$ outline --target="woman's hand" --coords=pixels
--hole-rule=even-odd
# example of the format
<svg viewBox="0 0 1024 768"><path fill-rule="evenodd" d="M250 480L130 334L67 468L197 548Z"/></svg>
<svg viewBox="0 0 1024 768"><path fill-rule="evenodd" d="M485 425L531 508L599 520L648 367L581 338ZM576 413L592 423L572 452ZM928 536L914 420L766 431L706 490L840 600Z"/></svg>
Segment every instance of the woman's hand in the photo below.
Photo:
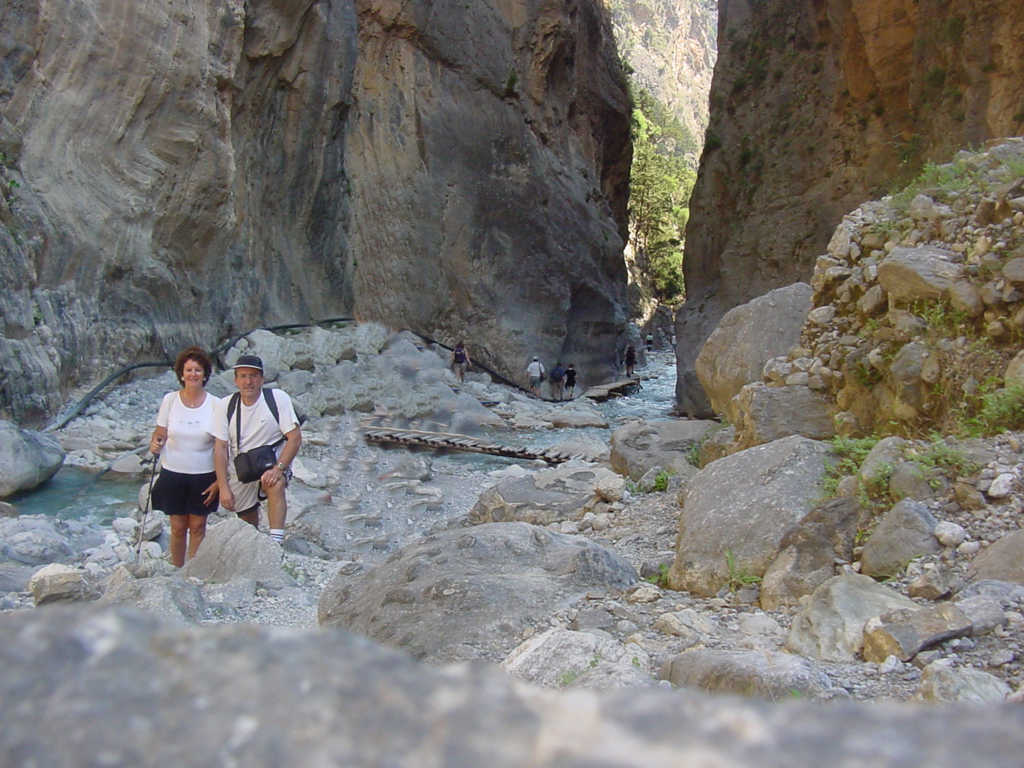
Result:
<svg viewBox="0 0 1024 768"><path fill-rule="evenodd" d="M219 494L219 486L216 480L203 491L202 496L203 504L208 507L213 506L214 500L218 498Z"/></svg>
<svg viewBox="0 0 1024 768"><path fill-rule="evenodd" d="M160 454L161 450L167 439L167 431L166 427L157 426L152 434L149 446L149 452L155 456Z"/></svg>

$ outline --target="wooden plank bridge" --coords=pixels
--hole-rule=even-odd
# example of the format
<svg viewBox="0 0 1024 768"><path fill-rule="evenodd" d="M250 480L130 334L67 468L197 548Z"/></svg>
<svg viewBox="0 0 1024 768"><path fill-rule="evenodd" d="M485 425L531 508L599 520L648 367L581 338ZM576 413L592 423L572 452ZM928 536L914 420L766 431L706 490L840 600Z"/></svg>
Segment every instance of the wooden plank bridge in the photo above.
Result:
<svg viewBox="0 0 1024 768"><path fill-rule="evenodd" d="M461 434L405 429L393 426L364 424L360 428L367 442L382 444L389 444L424 447L432 449L482 453L519 459L534 460L539 459L554 465L575 458L589 459L585 456L574 456L551 449L539 452L513 446L504 445Z"/></svg>

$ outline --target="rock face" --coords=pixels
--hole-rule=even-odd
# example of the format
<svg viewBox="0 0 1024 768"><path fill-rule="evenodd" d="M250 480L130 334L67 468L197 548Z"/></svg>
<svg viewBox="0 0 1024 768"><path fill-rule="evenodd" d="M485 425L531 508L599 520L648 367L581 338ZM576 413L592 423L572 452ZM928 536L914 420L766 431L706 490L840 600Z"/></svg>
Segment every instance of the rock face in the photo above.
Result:
<svg viewBox="0 0 1024 768"><path fill-rule="evenodd" d="M463 4L248 0L31 2L0 8L0 153L0 224L2 295L0 413L31 423L52 414L71 385L147 355L168 356L186 343L213 345L220 337L256 326L353 314L451 341L465 335L472 357L506 374L517 370L530 353L573 358L580 370L596 371L624 329L626 278L622 258L630 151L628 95L607 19L596 2Z"/></svg>
<svg viewBox="0 0 1024 768"><path fill-rule="evenodd" d="M689 301L677 316L678 363L677 396L679 410L691 416L707 416L709 404L694 374L694 361L702 343L727 310L769 290L807 277L843 214L897 182L905 182L927 161L947 161L958 148L1020 133L1020 83L1024 75L1024 60L1016 54L1024 27L1024 5L1014 0L994 0L979 12L972 0L883 2L732 0L719 4L718 57L710 97L710 120L698 179L691 199L684 271Z"/></svg>
<svg viewBox="0 0 1024 768"><path fill-rule="evenodd" d="M879 768L924 764L941 768L1014 765L1024 747L1019 712L1011 706L986 706L958 709L845 704L832 706L796 701L785 707L693 692L648 690L551 692L511 681L506 674L482 665L459 665L437 671L344 632L306 632L242 625L182 628L133 611L44 608L25 615L0 615L0 659L5 671L0 684L0 749L23 764L76 765L88 760L124 765L178 764L190 754L216 755L219 762L262 768L284 764L367 766L394 765L478 765L550 768L569 765L646 766L658 768L688 764L783 767L801 764L855 764L864 760L865 734L886 747L871 758ZM183 728L191 722L188 741L167 738L167 728ZM196 700L207 703L208 709L196 724Z"/></svg>

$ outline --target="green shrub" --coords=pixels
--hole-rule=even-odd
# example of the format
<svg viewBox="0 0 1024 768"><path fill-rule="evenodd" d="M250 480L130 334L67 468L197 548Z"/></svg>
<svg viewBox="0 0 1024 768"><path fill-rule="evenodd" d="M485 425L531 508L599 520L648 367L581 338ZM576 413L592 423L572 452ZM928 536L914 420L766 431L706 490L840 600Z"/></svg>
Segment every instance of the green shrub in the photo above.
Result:
<svg viewBox="0 0 1024 768"><path fill-rule="evenodd" d="M667 490L669 482L670 474L666 471L662 471L656 475L652 490L656 492L663 492Z"/></svg>
<svg viewBox="0 0 1024 768"><path fill-rule="evenodd" d="M737 567L734 554L731 550L726 550L726 561L728 572L728 587L732 593L746 586L760 583L761 578L751 574L745 569Z"/></svg>
<svg viewBox="0 0 1024 768"><path fill-rule="evenodd" d="M1024 385L1011 385L982 395L980 408L976 416L968 420L968 434L989 435L1009 430L1017 430L1024 429Z"/></svg>

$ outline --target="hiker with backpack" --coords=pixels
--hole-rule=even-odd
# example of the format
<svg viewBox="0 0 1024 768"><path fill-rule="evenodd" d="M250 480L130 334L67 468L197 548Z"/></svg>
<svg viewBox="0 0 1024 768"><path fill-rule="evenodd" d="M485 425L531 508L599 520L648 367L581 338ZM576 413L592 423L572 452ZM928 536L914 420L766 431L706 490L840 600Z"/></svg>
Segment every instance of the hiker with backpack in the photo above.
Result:
<svg viewBox="0 0 1024 768"><path fill-rule="evenodd" d="M468 353L465 348L464 343L460 340L456 345L452 354L452 367L459 382L462 383L464 379L464 375L471 362Z"/></svg>
<svg viewBox="0 0 1024 768"><path fill-rule="evenodd" d="M290 467L301 445L300 421L296 416L290 395L279 389L263 388L263 362L258 356L242 354L233 367L235 383L239 391L230 397L221 400L213 424L213 435L215 439L214 462L222 506L254 526L259 527L260 500L267 499L270 537L277 543L282 543L287 510L285 490L292 474Z"/></svg>
<svg viewBox="0 0 1024 768"><path fill-rule="evenodd" d="M189 559L193 557L205 535L208 514L217 507L218 485L214 467L215 442L210 432L219 398L207 393L204 388L212 373L212 363L206 352L193 345L178 354L173 369L182 388L166 394L161 402L149 447L150 452L161 465L160 473L150 492L152 508L163 511L168 517L170 528L168 548L171 563L178 567L183 566L187 555Z"/></svg>
<svg viewBox="0 0 1024 768"><path fill-rule="evenodd" d="M549 377L551 384L551 391L553 400L561 401L563 398L565 370L562 365L561 361L557 361L555 366L550 372Z"/></svg>
<svg viewBox="0 0 1024 768"><path fill-rule="evenodd" d="M570 363L565 371L565 391L571 401L574 398L577 373L573 363Z"/></svg>

